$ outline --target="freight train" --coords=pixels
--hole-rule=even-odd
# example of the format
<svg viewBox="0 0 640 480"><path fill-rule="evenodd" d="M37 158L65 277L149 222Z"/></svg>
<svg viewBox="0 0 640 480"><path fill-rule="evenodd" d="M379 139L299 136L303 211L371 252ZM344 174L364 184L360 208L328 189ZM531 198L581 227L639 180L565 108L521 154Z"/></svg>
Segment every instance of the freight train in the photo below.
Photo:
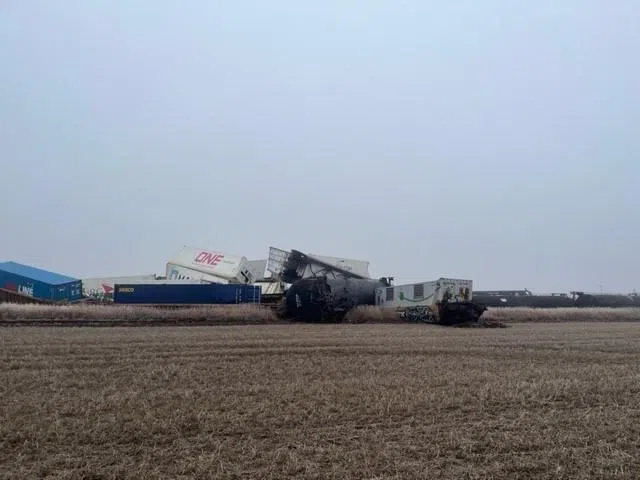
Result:
<svg viewBox="0 0 640 480"><path fill-rule="evenodd" d="M502 292L498 291L480 291L474 292L474 299L478 302L492 308L507 307L550 308L570 308L574 307L581 308L603 307L610 308L633 307L640 307L640 296L635 293L627 295L621 294L596 294L581 292L570 292L570 294L535 295L526 290L521 292L517 291Z"/></svg>

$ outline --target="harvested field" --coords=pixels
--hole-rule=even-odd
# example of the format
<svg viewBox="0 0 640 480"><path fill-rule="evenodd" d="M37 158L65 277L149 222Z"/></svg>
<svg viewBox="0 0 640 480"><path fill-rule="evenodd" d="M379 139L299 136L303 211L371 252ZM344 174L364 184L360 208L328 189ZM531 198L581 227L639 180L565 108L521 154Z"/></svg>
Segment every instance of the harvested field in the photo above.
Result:
<svg viewBox="0 0 640 480"><path fill-rule="evenodd" d="M506 329L456 329L422 325L295 325L141 328L2 328L0 342L2 408L0 412L0 461L2 478L148 478L389 478L500 479L545 478L638 478L640 474L640 379L637 356L640 325L633 323L577 323L515 324Z"/></svg>

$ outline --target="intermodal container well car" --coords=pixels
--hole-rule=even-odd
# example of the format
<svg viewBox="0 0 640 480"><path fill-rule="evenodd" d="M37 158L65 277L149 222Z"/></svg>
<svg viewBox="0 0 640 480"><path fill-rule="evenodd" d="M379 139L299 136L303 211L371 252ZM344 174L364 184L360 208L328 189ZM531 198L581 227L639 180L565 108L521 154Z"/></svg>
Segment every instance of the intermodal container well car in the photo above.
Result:
<svg viewBox="0 0 640 480"><path fill-rule="evenodd" d="M260 303L261 290L259 286L243 284L115 284L114 303L125 304L161 304L166 305L183 304L227 304Z"/></svg>
<svg viewBox="0 0 640 480"><path fill-rule="evenodd" d="M14 262L2 262L0 266L0 288L6 290L37 299L52 302L72 302L82 299L82 282L78 279Z"/></svg>

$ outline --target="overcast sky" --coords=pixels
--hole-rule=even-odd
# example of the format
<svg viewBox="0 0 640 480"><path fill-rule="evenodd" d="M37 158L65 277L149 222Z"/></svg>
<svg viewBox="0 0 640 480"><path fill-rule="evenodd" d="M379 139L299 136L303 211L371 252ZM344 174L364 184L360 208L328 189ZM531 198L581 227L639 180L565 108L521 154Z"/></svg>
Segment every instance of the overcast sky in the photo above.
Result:
<svg viewBox="0 0 640 480"><path fill-rule="evenodd" d="M440 1L257 1L5 0L0 5L0 160L3 202L0 206L0 260L14 260L77 276L163 273L166 263L184 244L243 255L251 259L266 258L269 246L368 260L372 276L394 275L397 283L431 280L445 275L473 279L476 288L526 288L539 292L574 290L627 292L640 287L640 28L640 3L634 0Z"/></svg>

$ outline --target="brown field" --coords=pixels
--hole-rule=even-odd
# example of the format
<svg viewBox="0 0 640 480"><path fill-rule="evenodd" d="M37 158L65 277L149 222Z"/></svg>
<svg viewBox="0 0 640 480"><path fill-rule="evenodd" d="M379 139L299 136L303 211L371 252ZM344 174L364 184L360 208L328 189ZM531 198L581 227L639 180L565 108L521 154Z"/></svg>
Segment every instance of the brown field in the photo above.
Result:
<svg viewBox="0 0 640 480"><path fill-rule="evenodd" d="M377 479L438 478L450 479L640 478L640 377L637 346L640 339L640 323L587 323L515 323L506 329L460 329L408 324L304 325L138 328L43 328L21 327L0 329L0 393L0 478L114 479L119 478L354 478Z"/></svg>

